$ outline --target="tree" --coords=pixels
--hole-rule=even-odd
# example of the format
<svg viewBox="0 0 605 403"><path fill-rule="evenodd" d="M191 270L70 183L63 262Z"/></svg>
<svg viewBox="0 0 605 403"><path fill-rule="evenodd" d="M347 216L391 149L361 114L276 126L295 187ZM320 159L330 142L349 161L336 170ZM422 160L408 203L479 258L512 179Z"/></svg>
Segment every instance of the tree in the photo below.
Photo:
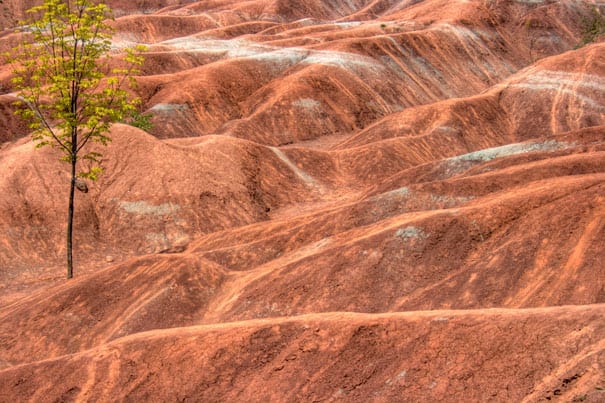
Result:
<svg viewBox="0 0 605 403"><path fill-rule="evenodd" d="M43 4L27 11L30 18L21 25L25 40L11 53L11 62L15 64L13 82L19 97L17 113L28 121L36 147L51 146L62 151L61 160L70 164L71 172L67 226L67 278L73 278L72 239L75 190L79 177L95 180L102 171L100 152L88 149L91 143L106 145L111 140L107 135L111 124L125 119L137 113L138 99L130 95L126 88L136 86L134 75L138 73L137 67L142 64L144 47L126 49L121 58L110 56L112 30L108 23L111 11L107 5L89 0L44 0ZM87 169L78 169L78 161L87 161Z"/></svg>

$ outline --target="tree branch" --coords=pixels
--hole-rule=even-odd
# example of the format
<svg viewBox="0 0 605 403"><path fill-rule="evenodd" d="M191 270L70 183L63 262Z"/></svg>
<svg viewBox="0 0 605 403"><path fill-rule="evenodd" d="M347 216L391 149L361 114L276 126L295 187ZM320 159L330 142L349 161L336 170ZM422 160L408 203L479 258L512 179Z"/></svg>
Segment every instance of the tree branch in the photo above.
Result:
<svg viewBox="0 0 605 403"><path fill-rule="evenodd" d="M31 103L25 100L22 101L36 114L40 122L42 122L47 131L51 134L51 136L66 152L70 153L71 151L67 145L59 139L50 125L40 110L37 105Z"/></svg>

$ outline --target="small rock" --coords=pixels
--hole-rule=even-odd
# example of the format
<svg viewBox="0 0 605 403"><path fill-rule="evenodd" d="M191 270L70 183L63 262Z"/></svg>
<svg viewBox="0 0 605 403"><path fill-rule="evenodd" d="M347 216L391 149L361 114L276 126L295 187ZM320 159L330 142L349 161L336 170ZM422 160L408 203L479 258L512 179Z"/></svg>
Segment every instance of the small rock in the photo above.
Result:
<svg viewBox="0 0 605 403"><path fill-rule="evenodd" d="M79 178L77 178L75 182L75 185L78 190L84 193L88 193L88 188L87 184L83 179Z"/></svg>
<svg viewBox="0 0 605 403"><path fill-rule="evenodd" d="M106 256L106 259L105 257L106 262L111 263L114 261L114 257L112 256Z"/></svg>

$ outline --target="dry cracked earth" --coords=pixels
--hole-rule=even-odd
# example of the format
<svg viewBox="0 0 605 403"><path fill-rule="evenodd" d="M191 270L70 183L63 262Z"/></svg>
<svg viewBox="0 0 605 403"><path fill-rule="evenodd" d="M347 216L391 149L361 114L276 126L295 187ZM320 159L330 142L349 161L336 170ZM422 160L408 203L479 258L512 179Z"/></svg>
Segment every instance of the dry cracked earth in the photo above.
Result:
<svg viewBox="0 0 605 403"><path fill-rule="evenodd" d="M9 66L0 66L0 401L151 401L256 402L605 401L605 45L603 36L586 37L588 28L605 14L605 2L576 0L251 0L247 1L109 0L116 14L112 53L134 44L149 45L137 90L155 126L148 133L124 124L111 128L112 143L103 151L106 173L76 198L75 279L64 280L64 238L69 172L51 148L35 150L24 125L13 113ZM20 41L12 28L33 1L3 0L0 5L0 52Z"/></svg>

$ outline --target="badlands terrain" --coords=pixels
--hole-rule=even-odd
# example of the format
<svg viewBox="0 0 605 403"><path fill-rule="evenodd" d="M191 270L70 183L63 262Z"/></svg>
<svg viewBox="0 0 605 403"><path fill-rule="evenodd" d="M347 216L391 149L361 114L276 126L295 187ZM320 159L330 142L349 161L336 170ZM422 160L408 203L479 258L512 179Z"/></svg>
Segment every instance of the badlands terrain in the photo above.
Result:
<svg viewBox="0 0 605 403"><path fill-rule="evenodd" d="M9 66L0 66L0 402L37 401L371 402L424 401L605 401L605 42L590 27L604 27L605 2L574 0L244 0L110 0L116 16L113 53L136 44L149 45L137 90L155 126L148 132L118 123L111 129L112 142L103 152L106 172L75 200L75 279L66 281L63 258L69 172L51 148L35 150L23 123L13 113ZM11 29L33 1L1 0L0 51L7 50L20 39Z"/></svg>

